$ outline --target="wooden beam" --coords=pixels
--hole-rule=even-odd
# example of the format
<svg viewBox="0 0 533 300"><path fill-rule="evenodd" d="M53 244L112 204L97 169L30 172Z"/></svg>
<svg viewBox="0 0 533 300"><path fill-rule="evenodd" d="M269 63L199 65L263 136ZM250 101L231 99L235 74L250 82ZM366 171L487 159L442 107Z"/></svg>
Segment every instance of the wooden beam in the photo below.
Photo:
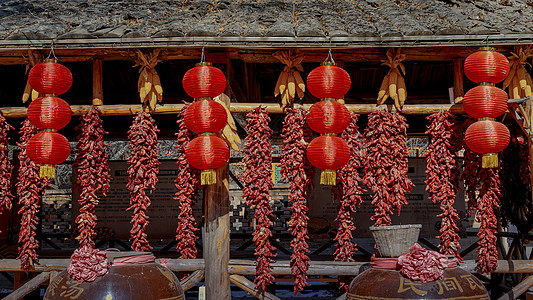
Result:
<svg viewBox="0 0 533 300"><path fill-rule="evenodd" d="M180 282L181 285L184 291L186 291L193 287L197 284L204 279L204 274L205 276L204 270L198 270L196 271L195 271L184 280Z"/></svg>
<svg viewBox="0 0 533 300"><path fill-rule="evenodd" d="M102 60L100 59L94 59L93 62L93 97L92 104L96 106L104 105L103 104L103 87Z"/></svg>
<svg viewBox="0 0 533 300"><path fill-rule="evenodd" d="M463 82L463 60L460 58L455 58L453 59L454 71L454 87L453 85L454 97L455 103L460 103L462 100L464 95Z"/></svg>
<svg viewBox="0 0 533 300"><path fill-rule="evenodd" d="M50 277L50 273L48 272L42 272L35 277L10 294L4 298L2 299L7 300L17 300L22 298L33 291L37 288L42 284L49 281Z"/></svg>
<svg viewBox="0 0 533 300"><path fill-rule="evenodd" d="M245 277L241 275L238 275L234 274L230 276L230 281L237 286L247 292L261 300L279 300L281 299L272 294L267 292L263 293L259 293L256 289L256 285Z"/></svg>
<svg viewBox="0 0 533 300"><path fill-rule="evenodd" d="M462 104L414 104L412 105L405 105L401 113L408 115L427 115L444 110L449 111L454 114L465 114ZM99 107L102 116L132 115L132 112L136 112L141 110L141 104L118 104L116 105L103 105ZM266 107L269 113L276 114L280 114L285 113L285 110L275 103L233 103L229 109L233 113L246 113L260 105ZM6 118L22 118L26 117L27 108L23 107L2 107L0 110ZM177 114L183 108L183 104L168 104L160 105L158 104L153 114ZM346 104L347 109L361 114L367 114L380 109L374 104ZM93 105L71 105L73 116L78 116L91 109ZM312 104L304 104L302 107L308 110ZM395 111L390 104L387 109Z"/></svg>
<svg viewBox="0 0 533 300"><path fill-rule="evenodd" d="M499 300L512 300L516 299L529 289L529 288L533 286L533 275L530 275L525 279L519 283L519 284L512 288L513 289L502 296L497 299Z"/></svg>
<svg viewBox="0 0 533 300"><path fill-rule="evenodd" d="M215 184L205 186L205 205L204 203L205 229L203 255L205 263L205 279L206 295L208 299L212 299L231 300L231 293L228 267L230 252L230 212L229 189L229 163L227 163L216 170L217 180ZM227 98L225 102L227 107L231 107Z"/></svg>

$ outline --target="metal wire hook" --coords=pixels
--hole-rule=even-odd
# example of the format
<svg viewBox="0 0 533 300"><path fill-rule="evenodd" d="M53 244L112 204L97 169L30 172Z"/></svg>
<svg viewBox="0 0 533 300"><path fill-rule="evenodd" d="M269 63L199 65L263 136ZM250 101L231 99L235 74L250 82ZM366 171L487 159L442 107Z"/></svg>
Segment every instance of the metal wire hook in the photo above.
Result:
<svg viewBox="0 0 533 300"><path fill-rule="evenodd" d="M205 51L205 46L202 46L201 56L200 63L206 62L205 61L205 54L204 49Z"/></svg>
<svg viewBox="0 0 533 300"><path fill-rule="evenodd" d="M330 59L330 62L335 63L334 59L333 58L332 53L331 46L330 46L327 57L326 58L324 61L325 62L329 61L327 60ZM331 39L330 42L331 44Z"/></svg>
<svg viewBox="0 0 533 300"><path fill-rule="evenodd" d="M48 56L47 59L51 59L50 58L52 54L54 58L56 60L58 60L55 54L54 49L54 43L52 39L51 44L51 48Z"/></svg>

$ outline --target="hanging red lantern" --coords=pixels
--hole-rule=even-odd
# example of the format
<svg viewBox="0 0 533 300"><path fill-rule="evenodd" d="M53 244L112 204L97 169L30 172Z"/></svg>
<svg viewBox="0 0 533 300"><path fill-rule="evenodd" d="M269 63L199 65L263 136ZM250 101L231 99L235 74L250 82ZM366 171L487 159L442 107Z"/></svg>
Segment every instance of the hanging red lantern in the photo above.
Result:
<svg viewBox="0 0 533 300"><path fill-rule="evenodd" d="M202 135L197 137L188 143L185 153L187 160L194 168L202 170L201 177L202 184L212 184L216 182L216 174L215 169L221 167L228 161L230 154L229 149L225 141L216 136L210 134L208 135Z"/></svg>
<svg viewBox="0 0 533 300"><path fill-rule="evenodd" d="M27 113L29 120L36 128L44 130L31 138L26 149L28 155L35 163L40 164L40 177L55 178L55 165L64 162L70 153L70 147L67 139L63 136L55 131L64 127L70 122L72 112L69 105L63 100L55 96L66 92L72 86L72 75L69 69L60 64L55 60L45 60L45 62L37 65L32 68L29 73L29 82L33 89L42 94L47 95L37 99L30 104Z"/></svg>
<svg viewBox="0 0 533 300"><path fill-rule="evenodd" d="M505 113L508 107L507 102L508 100L507 93L501 89L490 85L480 85L469 90L465 95L463 101L463 106L466 113L474 118L490 117L495 118Z"/></svg>
<svg viewBox="0 0 533 300"><path fill-rule="evenodd" d="M185 74L182 81L185 92L190 96L195 99L207 97L212 98L218 96L224 91L226 84L226 78L221 70L211 65L212 63L204 62L196 65L196 67L188 70Z"/></svg>
<svg viewBox="0 0 533 300"><path fill-rule="evenodd" d="M69 69L53 60L45 60L45 62L36 65L29 71L28 80L31 87L38 92L44 94L52 94L59 95L63 94L69 90L72 84L73 80L72 74Z"/></svg>
<svg viewBox="0 0 533 300"><path fill-rule="evenodd" d="M506 148L510 141L510 133L507 127L501 123L488 119L478 121L470 125L465 132L465 144L474 152L483 154L482 159L482 165L486 168L498 167L498 158L497 153Z"/></svg>
<svg viewBox="0 0 533 300"><path fill-rule="evenodd" d="M330 133L340 134L349 124L351 120L350 114L347 108L342 104L334 100L332 101L321 101L312 105L307 115L307 123L312 130L321 134Z"/></svg>
<svg viewBox="0 0 533 300"><path fill-rule="evenodd" d="M497 83L505 79L509 71L510 67L509 62L504 55L493 50L492 48L485 47L480 50L468 56L464 64L464 70L467 77L472 81L476 83L486 82L493 83Z"/></svg>
<svg viewBox="0 0 533 300"><path fill-rule="evenodd" d="M227 113L222 104L212 100L199 100L201 101L196 101L189 105L184 115L184 121L187 128L197 134L208 132L217 133L224 128L227 121Z"/></svg>
<svg viewBox="0 0 533 300"><path fill-rule="evenodd" d="M46 129L46 128L58 130L66 126L70 121L72 113L71 109L67 102L57 97L40 97L33 101L29 106L27 112L27 117L32 124L39 129Z"/></svg>
<svg viewBox="0 0 533 300"><path fill-rule="evenodd" d="M312 165L321 169L322 170L320 184L335 185L336 183L336 170L342 168L347 163L350 158L350 150L346 141L339 137L335 136L324 135L313 139L309 144L307 148L307 158Z"/></svg>
<svg viewBox="0 0 533 300"><path fill-rule="evenodd" d="M29 158L36 163L41 165L40 172L40 177L47 177L51 178L55 177L55 169L54 165L64 162L70 154L70 146L68 140L62 135L56 132L48 131L41 131L32 137L28 142L25 150Z"/></svg>
<svg viewBox="0 0 533 300"><path fill-rule="evenodd" d="M464 107L466 112L471 116L479 120L470 126L465 133L465 141L467 145L472 151L483 154L482 159L482 168L492 168L498 166L498 159L497 152L502 150L508 145L510 133L508 129L500 123L493 120L507 110L507 94L501 89L494 87L494 84L505 79L509 71L509 63L506 57L490 48L484 47L479 51L472 54L467 57L464 67L465 73L470 80L481 84L467 92L464 98Z"/></svg>
<svg viewBox="0 0 533 300"><path fill-rule="evenodd" d="M312 70L307 77L307 88L311 94L318 98L332 98L336 99L341 98L350 90L351 80L349 74L343 69L334 65L334 63L326 62L320 66Z"/></svg>

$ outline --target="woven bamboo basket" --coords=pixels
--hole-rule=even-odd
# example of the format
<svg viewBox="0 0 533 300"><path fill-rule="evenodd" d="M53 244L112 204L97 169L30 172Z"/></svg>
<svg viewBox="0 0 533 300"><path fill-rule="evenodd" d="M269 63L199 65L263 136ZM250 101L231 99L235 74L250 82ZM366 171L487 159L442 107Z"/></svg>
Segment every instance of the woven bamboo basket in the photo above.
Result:
<svg viewBox="0 0 533 300"><path fill-rule="evenodd" d="M375 241L379 251L382 257L398 257L405 252L408 252L410 246L417 242L420 230L422 226L421 224L410 224L406 225L397 225L387 226L371 227L369 228Z"/></svg>

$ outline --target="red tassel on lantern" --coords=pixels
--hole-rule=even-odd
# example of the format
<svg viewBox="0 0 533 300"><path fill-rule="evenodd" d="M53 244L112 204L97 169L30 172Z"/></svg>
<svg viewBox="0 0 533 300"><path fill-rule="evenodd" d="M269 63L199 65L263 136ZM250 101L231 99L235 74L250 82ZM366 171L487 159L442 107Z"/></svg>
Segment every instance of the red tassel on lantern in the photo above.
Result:
<svg viewBox="0 0 533 300"><path fill-rule="evenodd" d="M506 148L510 141L510 133L507 127L503 124L490 119L488 120L480 120L470 125L465 132L465 144L474 152L483 154L482 159L482 167L487 168L493 168L498 166L498 160L497 153Z"/></svg>
<svg viewBox="0 0 533 300"><path fill-rule="evenodd" d="M351 80L349 75L345 70L330 63L322 63L324 64L312 70L307 77L307 88L311 94L318 98L333 98L337 99L342 97L350 90Z"/></svg>
<svg viewBox="0 0 533 300"><path fill-rule="evenodd" d="M51 178L55 177L55 169L54 165L64 162L68 157L70 153L70 146L68 140L62 135L56 132L46 131L42 131L33 136L28 142L25 150L29 158L37 164L41 164L40 173L40 177L47 177Z"/></svg>
<svg viewBox="0 0 533 300"><path fill-rule="evenodd" d="M464 64L465 75L472 81L476 83L486 82L493 83L497 83L505 79L509 71L510 67L509 62L506 57L502 54L492 50L491 48L482 48L481 51L476 52L468 56Z"/></svg>
<svg viewBox="0 0 533 300"><path fill-rule="evenodd" d="M53 60L45 60L45 62L36 65L29 71L28 80L31 87L38 92L44 94L52 94L59 95L63 94L69 90L73 82L72 74L69 69Z"/></svg>
<svg viewBox="0 0 533 300"><path fill-rule="evenodd" d="M490 85L480 85L469 90L465 95L463 101L463 105L466 113L476 119L486 117L496 118L504 113L508 107L507 102L508 100L507 93L501 89Z"/></svg>
<svg viewBox="0 0 533 300"><path fill-rule="evenodd" d="M195 68L188 70L184 76L182 81L185 92L194 99L207 97L212 98L218 96L224 91L226 84L226 79L222 71L215 67L211 66L211 63L206 62L197 64Z"/></svg>
<svg viewBox="0 0 533 300"><path fill-rule="evenodd" d="M57 97L41 97L34 100L29 106L27 112L27 117L32 124L39 129L60 129L66 126L70 122L72 113L71 109L67 102Z"/></svg>
<svg viewBox="0 0 533 300"><path fill-rule="evenodd" d="M192 103L187 109L184 115L184 121L187 128L197 134L208 132L217 133L224 128L227 121L227 113L222 104L212 100L200 100Z"/></svg>
<svg viewBox="0 0 533 300"><path fill-rule="evenodd" d="M187 160L194 168L202 170L201 177L202 184L212 184L216 182L216 173L214 169L221 167L228 161L230 154L229 149L225 141L218 137L213 135L202 135L197 137L188 143L185 153Z"/></svg>
<svg viewBox="0 0 533 300"><path fill-rule="evenodd" d="M312 130L321 134L330 133L340 134L349 125L351 118L349 111L343 104L333 100L334 101L321 101L312 105L307 116L307 123Z"/></svg>
<svg viewBox="0 0 533 300"><path fill-rule="evenodd" d="M307 150L307 158L312 165L321 169L322 170L320 184L335 185L336 181L336 170L343 167L347 163L350 158L350 150L347 142L341 138L334 136L321 136L312 140L309 144Z"/></svg>

